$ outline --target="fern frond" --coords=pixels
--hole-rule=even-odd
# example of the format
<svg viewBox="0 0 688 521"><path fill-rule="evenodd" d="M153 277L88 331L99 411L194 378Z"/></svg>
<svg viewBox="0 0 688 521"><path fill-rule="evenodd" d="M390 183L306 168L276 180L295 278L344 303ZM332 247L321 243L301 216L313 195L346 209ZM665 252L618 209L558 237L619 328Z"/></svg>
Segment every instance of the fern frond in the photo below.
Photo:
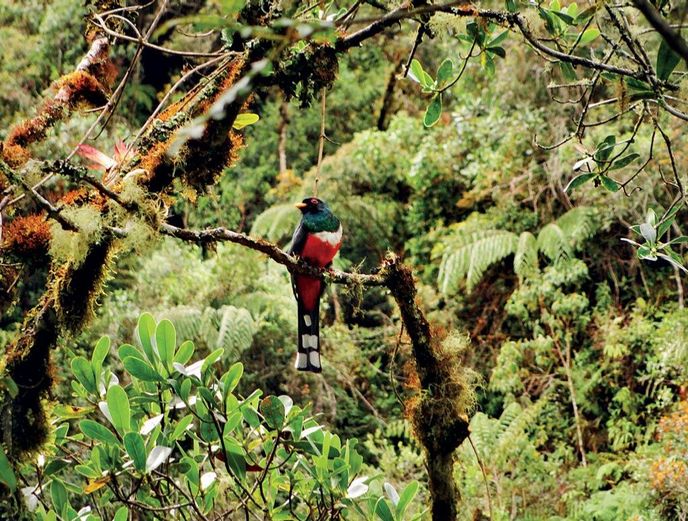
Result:
<svg viewBox="0 0 688 521"><path fill-rule="evenodd" d="M177 338L195 340L199 338L202 310L191 306L176 306L165 311L164 316L173 322L177 333Z"/></svg>
<svg viewBox="0 0 688 521"><path fill-rule="evenodd" d="M485 230L487 231L459 232L450 239L446 247L441 261L438 282L442 292L449 293L456 290L460 281L465 278L468 290L471 291L480 280L490 266L515 252L518 241L517 236L511 232L499 230Z"/></svg>
<svg viewBox="0 0 688 521"><path fill-rule="evenodd" d="M557 223L550 223L542 228L539 233L537 239L537 245L539 250L553 262L558 262L558 261L572 256L573 252L567 236Z"/></svg>
<svg viewBox="0 0 688 521"><path fill-rule="evenodd" d="M530 275L538 271L538 256L537 241L534 235L529 232L522 232L519 238L514 258L514 270L521 282Z"/></svg>
<svg viewBox="0 0 688 521"><path fill-rule="evenodd" d="M238 358L242 351L248 348L251 344L256 331L256 325L250 313L245 309L232 306L224 306L218 309L206 308L201 319L201 332L210 349L225 348L225 357Z"/></svg>
<svg viewBox="0 0 688 521"><path fill-rule="evenodd" d="M208 307L202 310L189 306L177 306L166 311L165 316L171 320L175 326L178 338L188 339L193 341L200 346L213 350L222 347L225 351L225 357L238 358L242 351L250 347L257 329L257 325L251 314L247 309L230 306L224 306L218 309Z"/></svg>
<svg viewBox="0 0 688 521"><path fill-rule="evenodd" d="M587 207L577 207L570 210L558 218L556 222L559 227L567 237L572 248L575 250L579 249L585 241L593 237L599 231L601 224L597 218L597 213L593 208Z"/></svg>
<svg viewBox="0 0 688 521"><path fill-rule="evenodd" d="M272 242L279 242L285 239L289 238L298 221L299 215L292 204L280 204L271 207L260 214L255 220L251 229L251 234L257 236L262 237Z"/></svg>

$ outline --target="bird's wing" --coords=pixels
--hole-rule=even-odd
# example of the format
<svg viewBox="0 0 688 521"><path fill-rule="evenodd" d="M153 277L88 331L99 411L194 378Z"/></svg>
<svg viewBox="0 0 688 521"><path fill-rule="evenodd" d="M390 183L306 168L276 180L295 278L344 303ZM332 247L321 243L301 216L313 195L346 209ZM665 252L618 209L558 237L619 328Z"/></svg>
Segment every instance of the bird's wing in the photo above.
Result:
<svg viewBox="0 0 688 521"><path fill-rule="evenodd" d="M289 255L300 255L305 245L307 239L308 233L303 225L303 221L301 221L295 230L292 239L290 247L288 251Z"/></svg>
<svg viewBox="0 0 688 521"><path fill-rule="evenodd" d="M292 239L290 247L287 253L299 256L303 250L307 239L308 233L303 225L303 221L301 221L295 230ZM299 300L298 290L296 286L295 278L292 274L291 279L293 292L296 299Z"/></svg>

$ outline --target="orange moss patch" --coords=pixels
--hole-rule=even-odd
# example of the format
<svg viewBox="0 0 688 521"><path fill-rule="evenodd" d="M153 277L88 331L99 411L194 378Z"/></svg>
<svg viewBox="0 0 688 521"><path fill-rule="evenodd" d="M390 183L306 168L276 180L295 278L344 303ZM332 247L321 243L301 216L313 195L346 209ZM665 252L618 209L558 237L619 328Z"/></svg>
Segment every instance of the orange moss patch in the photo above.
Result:
<svg viewBox="0 0 688 521"><path fill-rule="evenodd" d="M92 74L84 71L75 71L64 76L57 81L56 85L60 90L57 97L58 101L63 101L74 107L81 103L85 103L91 106L99 106L107 102L107 98L104 87Z"/></svg>
<svg viewBox="0 0 688 521"><path fill-rule="evenodd" d="M80 188L68 192L61 197L60 201L66 205L78 205L85 202L88 198L88 192L86 188Z"/></svg>
<svg viewBox="0 0 688 521"><path fill-rule="evenodd" d="M73 107L84 104L95 107L107 103L107 97L101 84L93 75L83 71L77 71L64 76L53 85L59 89L55 97L44 102L39 109L36 116L20 123L11 129L5 141L2 153L3 159L13 167L21 166L30 158L29 152L25 149L28 145L42 140L46 137L47 131L66 116Z"/></svg>
<svg viewBox="0 0 688 521"><path fill-rule="evenodd" d="M147 179L150 179L152 173L157 169L160 164L164 161L168 146L168 142L160 142L153 146L153 147L142 159L139 165L140 168L144 169L147 173Z"/></svg>
<svg viewBox="0 0 688 521"><path fill-rule="evenodd" d="M28 150L21 146L16 144L5 144L2 149L2 158L9 166L14 168L22 165L28 161L30 157Z"/></svg>
<svg viewBox="0 0 688 521"><path fill-rule="evenodd" d="M44 253L48 251L49 244L51 236L50 231L50 226L43 214L19 217L15 218L7 227L4 234L3 248L17 255L22 256L34 255L38 253Z"/></svg>

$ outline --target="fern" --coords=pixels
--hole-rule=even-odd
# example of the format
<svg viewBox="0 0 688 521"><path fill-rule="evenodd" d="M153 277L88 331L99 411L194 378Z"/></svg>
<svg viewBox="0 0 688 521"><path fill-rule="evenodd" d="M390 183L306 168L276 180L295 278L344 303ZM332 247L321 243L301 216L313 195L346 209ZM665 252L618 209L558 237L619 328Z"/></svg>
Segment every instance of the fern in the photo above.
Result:
<svg viewBox="0 0 688 521"><path fill-rule="evenodd" d="M523 232L519 237L518 243L514 258L514 270L521 282L530 275L538 271L538 250L536 238L531 232Z"/></svg>
<svg viewBox="0 0 688 521"><path fill-rule="evenodd" d="M550 261L555 262L571 257L573 252L567 236L557 223L550 223L540 230L537 239L538 250L542 252Z"/></svg>
<svg viewBox="0 0 688 521"><path fill-rule="evenodd" d="M578 207L567 212L554 222L548 224L539 231L537 239L531 232L523 232L517 237L514 233L502 230L491 230L467 231L460 229L452 235L443 249L438 278L438 284L442 292L446 294L456 291L461 281L465 279L467 288L469 292L475 287L490 266L511 254L515 254L513 268L521 282L538 272L538 251L554 263L573 256L574 252L581 247L584 242L594 236L600 228L596 211L587 207Z"/></svg>
<svg viewBox="0 0 688 521"><path fill-rule="evenodd" d="M251 234L262 237L272 242L278 242L289 237L295 227L298 220L298 214L293 205L289 203L276 205L266 210L256 217L251 230Z"/></svg>
<svg viewBox="0 0 688 521"><path fill-rule="evenodd" d="M439 278L439 284L442 291L448 293L456 290L461 279L465 278L469 292L478 283L487 269L493 264L514 253L518 243L518 237L511 232L498 230L487 230L467 233L459 231L447 245L440 265Z"/></svg>
<svg viewBox="0 0 688 521"><path fill-rule="evenodd" d="M226 356L231 353L235 359L251 345L256 329L255 323L250 313L245 309L232 306L224 306L219 309L206 308L202 320L202 330L211 348L224 348Z"/></svg>
<svg viewBox="0 0 688 521"><path fill-rule="evenodd" d="M256 323L248 310L231 306L223 306L218 309L208 307L202 310L188 306L178 306L167 311L166 315L174 324L180 338L187 338L211 350L222 347L225 351L225 357L238 358L244 350L250 347L257 329Z"/></svg>
<svg viewBox="0 0 688 521"><path fill-rule="evenodd" d="M557 224L567 237L571 246L574 250L578 250L583 244L586 241L593 237L601 228L597 213L593 208L587 207L577 207L567 212L557 219Z"/></svg>

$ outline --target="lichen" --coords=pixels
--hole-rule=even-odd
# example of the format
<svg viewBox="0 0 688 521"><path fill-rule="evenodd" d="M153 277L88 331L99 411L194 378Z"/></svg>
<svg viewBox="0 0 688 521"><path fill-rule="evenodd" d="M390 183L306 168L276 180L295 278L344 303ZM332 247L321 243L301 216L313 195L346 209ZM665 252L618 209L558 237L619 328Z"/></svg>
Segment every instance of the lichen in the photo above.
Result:
<svg viewBox="0 0 688 521"><path fill-rule="evenodd" d="M65 207L62 212L65 218L74 223L80 231L76 232L63 229L59 223L55 222L51 223L51 231L50 254L55 263L69 262L77 266L84 260L90 245L99 241L102 235L102 215L99 209L91 205L86 205L79 207Z"/></svg>

